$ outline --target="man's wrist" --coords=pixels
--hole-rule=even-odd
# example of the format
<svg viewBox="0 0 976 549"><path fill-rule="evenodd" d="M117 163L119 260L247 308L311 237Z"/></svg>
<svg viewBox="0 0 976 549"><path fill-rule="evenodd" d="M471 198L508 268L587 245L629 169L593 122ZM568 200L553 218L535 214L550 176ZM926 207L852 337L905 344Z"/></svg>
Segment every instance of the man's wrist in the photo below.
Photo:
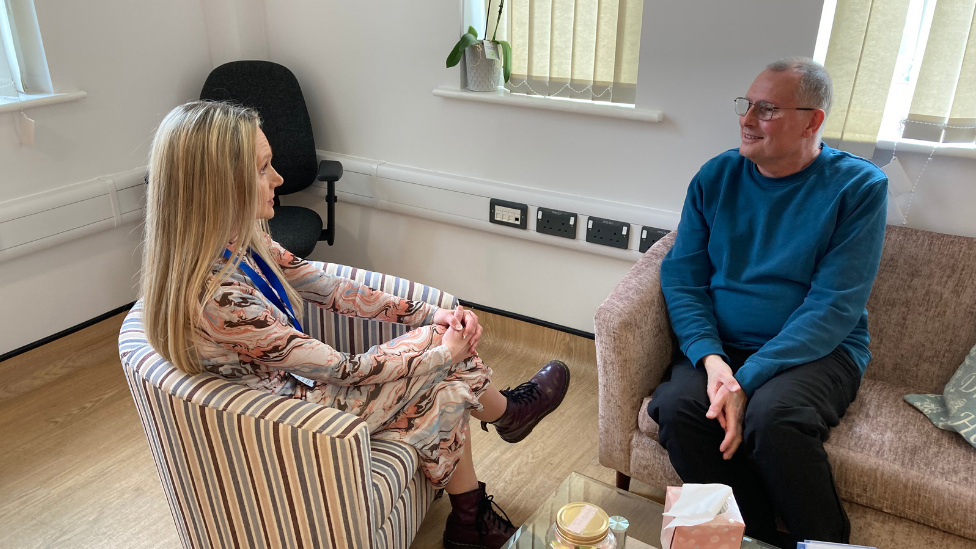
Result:
<svg viewBox="0 0 976 549"><path fill-rule="evenodd" d="M735 377L741 386L746 397L751 397L755 391L771 377L765 371L759 364L748 359L745 364L735 373Z"/></svg>
<svg viewBox="0 0 976 549"><path fill-rule="evenodd" d="M706 368L713 367L728 366L723 356L716 354L709 354L702 358L702 363Z"/></svg>
<svg viewBox="0 0 976 549"><path fill-rule="evenodd" d="M710 337L702 337L686 345L683 351L696 367L704 367L704 357L713 354L724 355L724 351L720 340Z"/></svg>

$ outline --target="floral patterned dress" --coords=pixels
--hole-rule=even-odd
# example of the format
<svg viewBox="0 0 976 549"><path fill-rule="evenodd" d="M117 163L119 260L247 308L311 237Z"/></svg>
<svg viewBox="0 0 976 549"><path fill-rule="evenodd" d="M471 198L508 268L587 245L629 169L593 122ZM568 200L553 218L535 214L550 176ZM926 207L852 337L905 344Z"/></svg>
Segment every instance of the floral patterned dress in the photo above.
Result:
<svg viewBox="0 0 976 549"><path fill-rule="evenodd" d="M298 398L346 411L362 418L375 438L406 443L417 449L422 469L436 488L446 485L459 460L466 437L469 411L482 409L478 399L490 382L491 370L477 356L453 365L449 348L441 343L444 328L431 324L437 307L387 294L342 277L330 275L295 256L267 237L273 260L280 266L287 280L304 299L338 314L405 324L417 329L359 355L344 354L294 328L286 315L255 289L238 268L203 307L203 321L197 336L196 348L205 370L257 390ZM228 261L221 256L214 264L211 277L216 275ZM307 377L315 382L311 388L289 374ZM244 260L260 274L253 260L247 255ZM295 310L301 310L301 304L292 304Z"/></svg>

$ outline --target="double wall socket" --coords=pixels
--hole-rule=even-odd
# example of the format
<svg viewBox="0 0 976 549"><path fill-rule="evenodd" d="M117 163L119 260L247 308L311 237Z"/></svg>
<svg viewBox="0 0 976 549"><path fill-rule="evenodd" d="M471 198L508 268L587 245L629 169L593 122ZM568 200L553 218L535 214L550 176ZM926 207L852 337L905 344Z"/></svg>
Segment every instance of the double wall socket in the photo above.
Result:
<svg viewBox="0 0 976 549"><path fill-rule="evenodd" d="M628 249L629 240L630 223L595 217L589 217L587 223L586 241L592 243L623 249Z"/></svg>
<svg viewBox="0 0 976 549"><path fill-rule="evenodd" d="M536 226L536 232L572 239L575 239L577 234L577 214L542 207L538 207Z"/></svg>
<svg viewBox="0 0 976 549"><path fill-rule="evenodd" d="M489 222L493 223L521 229L527 229L528 204L513 202L492 198L490 202Z"/></svg>
<svg viewBox="0 0 976 549"><path fill-rule="evenodd" d="M671 231L648 226L643 226L641 232L639 250L642 253L646 252L652 245L662 238L667 235Z"/></svg>

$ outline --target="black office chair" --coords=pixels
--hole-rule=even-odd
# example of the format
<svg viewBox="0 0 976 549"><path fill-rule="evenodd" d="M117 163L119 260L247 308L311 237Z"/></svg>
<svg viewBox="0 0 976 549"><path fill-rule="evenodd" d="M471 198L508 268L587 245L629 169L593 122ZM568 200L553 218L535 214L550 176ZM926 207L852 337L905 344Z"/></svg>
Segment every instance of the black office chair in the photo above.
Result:
<svg viewBox="0 0 976 549"><path fill-rule="evenodd" d="M273 238L296 256L304 258L311 254L317 242L325 240L331 246L334 241L335 182L342 177L342 164L336 161L323 161L316 166L316 154L310 119L298 81L290 70L279 64L263 61L234 61L217 67L209 74L199 97L204 100L227 101L255 109L262 117L262 128L272 148L274 169L284 178L283 184L276 189L274 202L275 216L269 222ZM316 179L327 182L328 220L324 231L322 218L310 208L280 205L278 196L298 192L310 186Z"/></svg>

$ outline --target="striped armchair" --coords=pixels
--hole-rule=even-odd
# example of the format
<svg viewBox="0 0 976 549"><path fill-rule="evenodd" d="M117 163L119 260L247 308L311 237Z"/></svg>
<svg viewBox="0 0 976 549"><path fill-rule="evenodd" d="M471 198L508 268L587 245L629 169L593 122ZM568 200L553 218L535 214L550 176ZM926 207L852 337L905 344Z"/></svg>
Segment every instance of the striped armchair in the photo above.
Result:
<svg viewBox="0 0 976 549"><path fill-rule="evenodd" d="M223 549L229 547L268 548L286 547L379 548L407 548L410 544L435 494L432 486L419 470L416 450L403 444L370 439L366 424L354 415L319 405L255 391L206 373L188 377L151 349L143 332L141 303L137 302L122 325L119 343L121 360L183 547ZM306 303L304 324L309 334L344 352L357 353L407 332L407 326L343 317ZM388 293L444 307L455 307L456 299L449 294L398 278L337 265L316 263L331 274L347 277Z"/></svg>

